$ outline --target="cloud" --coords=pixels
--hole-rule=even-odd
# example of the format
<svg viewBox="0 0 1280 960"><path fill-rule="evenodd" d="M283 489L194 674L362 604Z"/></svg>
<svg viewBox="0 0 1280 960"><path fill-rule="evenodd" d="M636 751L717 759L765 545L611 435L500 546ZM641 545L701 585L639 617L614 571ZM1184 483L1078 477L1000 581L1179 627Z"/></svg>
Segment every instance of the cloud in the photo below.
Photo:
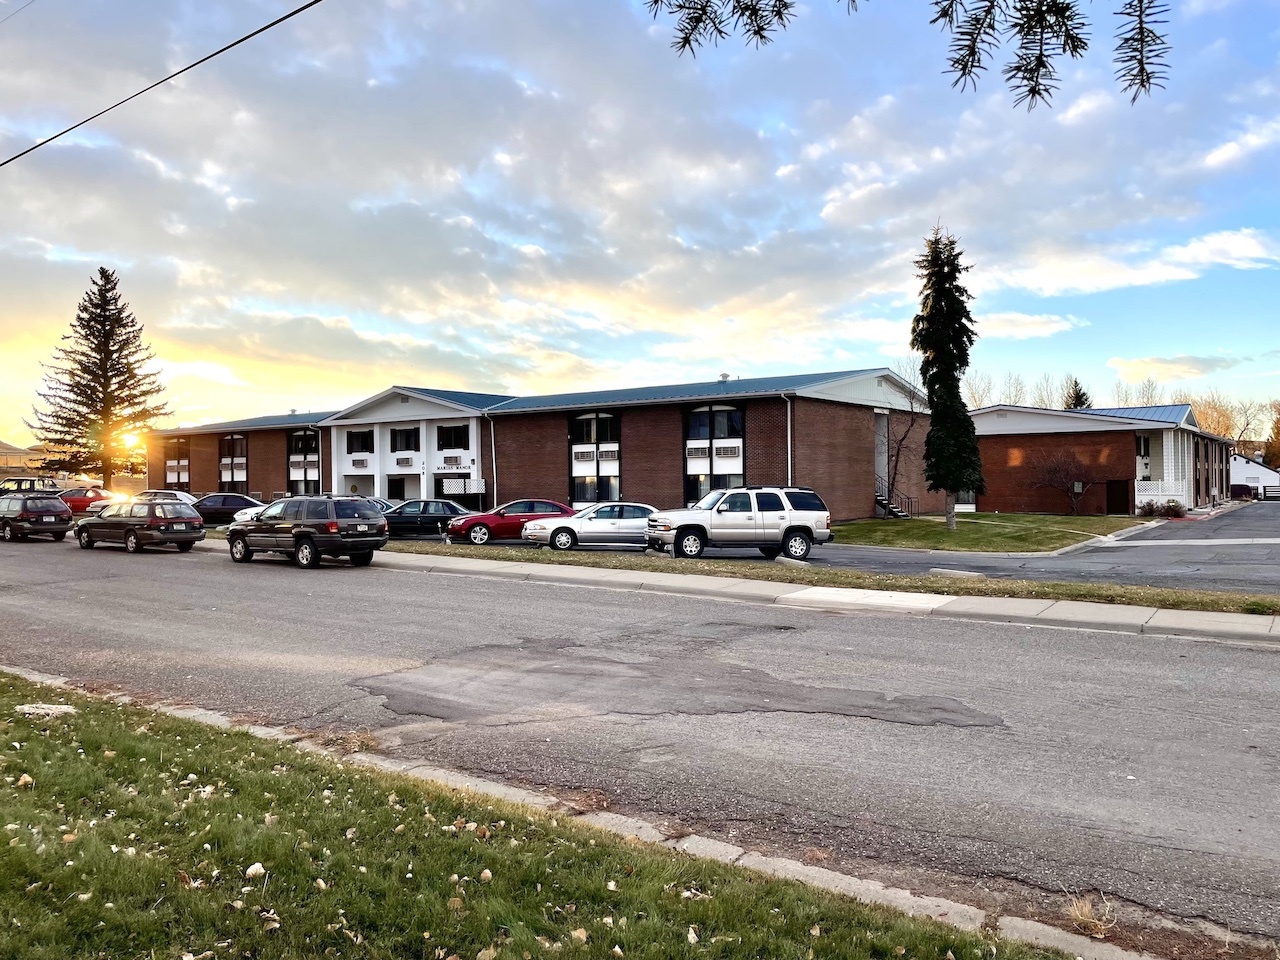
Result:
<svg viewBox="0 0 1280 960"><path fill-rule="evenodd" d="M1035 315L1015 312L1000 312L975 315L975 326L979 336L988 339L1008 339L1021 340L1047 337L1071 330L1089 326L1088 321L1072 316L1063 316L1048 314Z"/></svg>
<svg viewBox="0 0 1280 960"><path fill-rule="evenodd" d="M1248 118L1245 130L1233 138L1218 145L1207 152L1203 159L1204 167L1215 170L1235 164L1258 152L1266 149L1280 142L1280 116L1267 121L1259 121L1254 118Z"/></svg>
<svg viewBox="0 0 1280 960"><path fill-rule="evenodd" d="M1115 104L1116 100L1113 94L1105 90L1096 90L1083 94L1070 104L1057 119L1059 123L1068 126L1078 125L1085 121L1102 113Z"/></svg>
<svg viewBox="0 0 1280 960"><path fill-rule="evenodd" d="M1107 361L1107 366L1116 370L1122 380L1131 383L1138 383L1150 377L1162 383L1198 377L1232 368L1242 363L1239 359L1227 357L1206 357L1183 355L1168 358L1152 357L1129 359L1114 357Z"/></svg>
<svg viewBox="0 0 1280 960"><path fill-rule="evenodd" d="M1166 248L1162 254L1162 259L1167 262L1197 266L1228 266L1238 269L1255 269L1273 266L1280 262L1280 243L1256 229L1243 229L1232 231L1222 231L1197 238L1183 245Z"/></svg>

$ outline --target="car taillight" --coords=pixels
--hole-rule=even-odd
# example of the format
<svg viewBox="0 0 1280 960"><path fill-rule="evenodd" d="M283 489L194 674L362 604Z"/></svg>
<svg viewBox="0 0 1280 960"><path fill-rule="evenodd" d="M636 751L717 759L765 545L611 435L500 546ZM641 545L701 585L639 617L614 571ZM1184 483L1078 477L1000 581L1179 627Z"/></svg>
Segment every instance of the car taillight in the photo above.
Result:
<svg viewBox="0 0 1280 960"><path fill-rule="evenodd" d="M30 513L26 511L20 511L17 516L16 519L20 521L29 521L33 519L35 515Z"/></svg>
<svg viewBox="0 0 1280 960"><path fill-rule="evenodd" d="M333 520L327 522L326 528L329 533L336 534L340 532L340 526L337 521L331 521Z"/></svg>
<svg viewBox="0 0 1280 960"><path fill-rule="evenodd" d="M163 530L166 526L165 521L161 518L154 517L149 519L147 525L150 528L154 528Z"/></svg>

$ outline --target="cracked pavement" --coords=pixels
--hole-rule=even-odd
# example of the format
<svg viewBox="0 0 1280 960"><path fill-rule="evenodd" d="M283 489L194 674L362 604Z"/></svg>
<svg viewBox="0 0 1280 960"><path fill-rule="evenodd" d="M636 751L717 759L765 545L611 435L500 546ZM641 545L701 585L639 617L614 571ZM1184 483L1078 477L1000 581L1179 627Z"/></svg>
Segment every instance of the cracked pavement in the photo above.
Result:
<svg viewBox="0 0 1280 960"><path fill-rule="evenodd" d="M837 858L1017 880L1051 890L1099 890L1176 915L1208 918L1237 930L1280 936L1280 649L1121 634L895 616L843 616L768 606L555 585L329 565L305 572L272 558L237 567L215 542L186 556L34 542L0 547L0 662L282 724L371 729L399 756L556 789L604 791L616 808L651 812L730 839L749 833L785 844L830 849Z"/></svg>

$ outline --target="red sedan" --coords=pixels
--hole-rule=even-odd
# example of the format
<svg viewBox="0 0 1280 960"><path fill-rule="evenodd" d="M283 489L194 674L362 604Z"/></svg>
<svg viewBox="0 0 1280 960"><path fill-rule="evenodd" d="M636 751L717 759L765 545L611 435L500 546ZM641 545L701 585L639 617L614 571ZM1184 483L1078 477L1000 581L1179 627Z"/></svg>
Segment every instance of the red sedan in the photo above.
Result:
<svg viewBox="0 0 1280 960"><path fill-rule="evenodd" d="M113 494L104 490L100 487L81 487L62 491L59 495L75 514L81 514L89 511L90 506L101 501L110 501L116 498Z"/></svg>
<svg viewBox="0 0 1280 960"><path fill-rule="evenodd" d="M492 540L518 540L522 537L523 527L528 521L559 516L572 516L575 512L572 507L555 501L539 500L518 500L506 504L488 513L467 515L454 518L449 524L446 537L451 540L465 537L471 544L482 545Z"/></svg>

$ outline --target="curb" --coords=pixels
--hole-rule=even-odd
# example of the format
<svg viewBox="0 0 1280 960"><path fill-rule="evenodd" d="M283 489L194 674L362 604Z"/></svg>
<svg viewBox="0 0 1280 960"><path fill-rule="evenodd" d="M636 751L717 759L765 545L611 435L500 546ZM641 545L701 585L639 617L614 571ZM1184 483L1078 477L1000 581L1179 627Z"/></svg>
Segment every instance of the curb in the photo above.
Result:
<svg viewBox="0 0 1280 960"><path fill-rule="evenodd" d="M673 836L647 820L605 811L584 812L565 800L538 792L429 765L363 752L343 755L300 734L277 727L237 724L223 713L202 708L164 704L142 704L144 708L178 718L285 743L309 753L326 756L341 763L403 775L439 787L468 792L545 811L554 810L578 823L623 840L661 846L697 859L707 859L781 879L788 879L866 903L893 908L910 916L935 920L971 933L994 927L1002 938L1065 951L1080 960L1162 960L1151 954L1133 952L1034 920L989 914L980 908L941 898L927 896L784 858L772 857L700 835ZM0 671L35 683L69 690L108 702L135 703L135 698L125 695L98 695L81 690L66 678L8 665L0 665Z"/></svg>
<svg viewBox="0 0 1280 960"><path fill-rule="evenodd" d="M1280 644L1280 616L1176 610L1083 601L965 596L839 587L807 587L800 584L664 572L491 560L408 553L385 553L378 558L380 567L407 572L479 576L630 591L642 591L779 605L832 613L897 614L1187 638L1197 640Z"/></svg>

